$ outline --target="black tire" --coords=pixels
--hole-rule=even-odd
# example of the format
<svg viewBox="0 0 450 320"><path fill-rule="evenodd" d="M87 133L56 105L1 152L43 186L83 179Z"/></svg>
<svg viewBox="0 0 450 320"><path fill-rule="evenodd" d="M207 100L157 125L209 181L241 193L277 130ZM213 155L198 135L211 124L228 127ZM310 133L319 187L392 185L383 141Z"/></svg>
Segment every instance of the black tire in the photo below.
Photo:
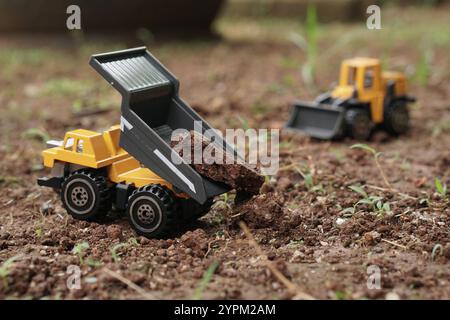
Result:
<svg viewBox="0 0 450 320"><path fill-rule="evenodd" d="M351 137L357 140L368 140L371 134L373 126L370 116L367 110L360 108L362 109L349 109L346 113L345 117L347 130L347 134Z"/></svg>
<svg viewBox="0 0 450 320"><path fill-rule="evenodd" d="M83 169L71 173L63 182L61 188L61 199L64 207L69 214L76 219L81 220L94 220L98 218L103 217L110 211L112 206L111 191L108 185L107 179L103 176L93 171Z"/></svg>
<svg viewBox="0 0 450 320"><path fill-rule="evenodd" d="M409 113L405 102L397 100L392 101L385 109L384 116L384 126L387 132L393 135L400 135L406 133L409 129L410 126L409 123L410 122Z"/></svg>
<svg viewBox="0 0 450 320"><path fill-rule="evenodd" d="M184 221L189 222L195 221L209 212L213 203L213 199L208 199L204 204L200 204L192 198L187 199L180 199L179 204L181 216L180 218Z"/></svg>
<svg viewBox="0 0 450 320"><path fill-rule="evenodd" d="M177 227L177 221L175 201L173 193L167 187L157 184L149 184L134 191L129 198L126 211L128 220L132 228L140 235L147 237L165 237Z"/></svg>

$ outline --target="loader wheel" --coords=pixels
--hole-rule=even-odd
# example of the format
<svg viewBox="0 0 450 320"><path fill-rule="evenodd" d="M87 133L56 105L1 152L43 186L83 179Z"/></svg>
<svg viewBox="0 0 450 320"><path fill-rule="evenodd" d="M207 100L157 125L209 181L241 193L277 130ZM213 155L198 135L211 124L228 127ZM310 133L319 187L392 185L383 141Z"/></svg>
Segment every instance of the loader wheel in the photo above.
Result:
<svg viewBox="0 0 450 320"><path fill-rule="evenodd" d="M132 228L140 235L147 237L163 237L172 231L177 227L176 210L174 196L170 190L163 186L158 184L149 184L134 191L132 195L129 198L127 208L127 217Z"/></svg>
<svg viewBox="0 0 450 320"><path fill-rule="evenodd" d="M399 135L404 133L408 131L409 127L409 113L407 108L404 102L400 101L393 101L390 105L386 107L384 117L384 124L386 131L393 135Z"/></svg>
<svg viewBox="0 0 450 320"><path fill-rule="evenodd" d="M69 214L76 219L81 220L93 220L105 216L110 210L112 205L111 196L111 191L108 187L107 181L105 177L89 170L83 169L72 173L66 178L62 184L61 193L61 199L64 207Z"/></svg>
<svg viewBox="0 0 450 320"><path fill-rule="evenodd" d="M372 122L369 115L367 111L363 109L349 109L346 114L346 120L348 135L353 138L357 140L368 140L370 136L372 129Z"/></svg>

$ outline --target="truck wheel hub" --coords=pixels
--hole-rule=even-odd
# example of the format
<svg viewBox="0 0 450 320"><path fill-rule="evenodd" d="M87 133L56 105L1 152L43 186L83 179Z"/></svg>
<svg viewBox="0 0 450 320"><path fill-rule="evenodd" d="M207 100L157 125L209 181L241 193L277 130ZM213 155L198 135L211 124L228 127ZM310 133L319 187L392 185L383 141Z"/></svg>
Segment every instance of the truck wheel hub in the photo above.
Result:
<svg viewBox="0 0 450 320"><path fill-rule="evenodd" d="M147 204L143 204L138 208L137 213L138 218L144 223L147 224L151 224L155 218L155 213L151 206Z"/></svg>
<svg viewBox="0 0 450 320"><path fill-rule="evenodd" d="M80 186L78 186L73 189L71 193L71 198L74 204L75 204L78 206L83 206L87 204L88 200L88 193L86 189Z"/></svg>

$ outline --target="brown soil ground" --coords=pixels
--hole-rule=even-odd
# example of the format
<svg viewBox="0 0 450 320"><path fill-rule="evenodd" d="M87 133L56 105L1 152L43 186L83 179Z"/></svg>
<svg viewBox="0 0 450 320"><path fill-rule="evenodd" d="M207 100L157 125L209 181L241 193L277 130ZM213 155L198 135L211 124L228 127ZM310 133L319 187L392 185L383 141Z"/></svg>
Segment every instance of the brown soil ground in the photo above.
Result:
<svg viewBox="0 0 450 320"><path fill-rule="evenodd" d="M244 221L270 261L300 290L318 299L381 299L385 298L416 299L450 299L450 209L448 199L436 193L435 177L450 187L450 78L448 9L441 10L407 11L393 9L383 16L386 21L383 31L368 31L362 26L329 25L321 27L316 86L308 90L302 80L300 69L306 54L286 38L292 30L301 32L301 26L295 23L267 21L257 22L221 21L217 27L226 36L222 41L204 42L151 43L148 48L181 80L181 95L215 127L222 129L247 125L254 128L280 127L288 117L290 105L295 98L311 99L336 79L341 58L355 55L380 56L392 68L406 71L412 79L410 90L419 100L411 109L412 129L406 136L392 138L379 131L368 144L382 153L380 164L395 192L387 188L370 153L349 147L356 141L321 142L289 134L281 135L281 170L265 182L261 194L237 208L233 206L233 194L216 198L212 209L205 217L170 239L158 240L137 237L122 217L99 223L75 221L65 213L56 193L36 185L36 178L49 173L41 166L40 152L47 137L61 138L67 130L74 128L102 129L118 122L120 98L87 64L90 54L135 45L119 41L99 45L97 41L80 43L78 38L69 41L0 38L0 256L0 298L104 299L149 297L171 299L202 297L206 299L285 299L294 297L269 271L240 228L238 222ZM360 185L369 196L378 196L390 209L378 210L369 205L354 206L362 197L348 187ZM68 265L80 265L82 273L81 290L69 290L66 285ZM368 289L368 266L379 266L381 273L381 289ZM217 263L214 274L204 289L198 289L205 271ZM90 246L82 252L83 262L72 250L85 241ZM387 23L394 18L397 29L391 29ZM10 257L17 257L10 266L3 264ZM148 294L126 284L125 278ZM125 279L118 280L107 270L111 270ZM347 41L333 41L344 34Z"/></svg>

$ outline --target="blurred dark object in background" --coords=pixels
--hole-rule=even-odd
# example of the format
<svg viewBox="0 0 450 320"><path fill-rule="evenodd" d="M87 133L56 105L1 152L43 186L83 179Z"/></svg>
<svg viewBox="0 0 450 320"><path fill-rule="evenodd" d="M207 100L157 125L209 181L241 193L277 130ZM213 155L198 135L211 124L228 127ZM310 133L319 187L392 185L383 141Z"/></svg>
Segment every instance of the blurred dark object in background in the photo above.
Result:
<svg viewBox="0 0 450 320"><path fill-rule="evenodd" d="M297 17L304 19L307 11L307 7L312 5L316 8L318 18L321 22L342 21L358 21L367 16L366 10L369 5L375 4L381 6L385 4L410 5L437 5L445 2L449 2L450 0L393 0L389 1L377 0L228 0L223 13L228 16L241 17Z"/></svg>
<svg viewBox="0 0 450 320"><path fill-rule="evenodd" d="M209 34L211 25L218 14L224 2L227 2L222 13L227 16L244 17L296 17L304 19L308 6L313 5L317 11L318 18L321 22L338 21L355 21L367 16L366 11L367 6L374 4L382 5L388 3L393 3L401 5L439 5L450 0L393 0L388 2L381 0L0 0L0 33L9 33L13 32L24 33L63 33L67 31L66 21L69 16L66 12L68 5L78 5L81 9L81 26L84 33L100 32L114 34L118 32L134 32L139 29L147 29L152 33L159 34L164 33L180 35L201 34Z"/></svg>
<svg viewBox="0 0 450 320"><path fill-rule="evenodd" d="M245 16L252 17L294 17L305 18L308 6L312 5L316 8L318 18L321 22L342 21L354 21L366 16L366 9L368 5L378 2L375 0L228 0L228 3L224 10L224 15L239 17Z"/></svg>
<svg viewBox="0 0 450 320"><path fill-rule="evenodd" d="M144 28L154 32L208 33L211 25L219 11L224 0L86 0L0 0L0 32L53 32L58 33L67 32L66 21L69 16L66 12L68 5L78 5L81 9L81 25L83 32L124 32L135 31L140 28Z"/></svg>

